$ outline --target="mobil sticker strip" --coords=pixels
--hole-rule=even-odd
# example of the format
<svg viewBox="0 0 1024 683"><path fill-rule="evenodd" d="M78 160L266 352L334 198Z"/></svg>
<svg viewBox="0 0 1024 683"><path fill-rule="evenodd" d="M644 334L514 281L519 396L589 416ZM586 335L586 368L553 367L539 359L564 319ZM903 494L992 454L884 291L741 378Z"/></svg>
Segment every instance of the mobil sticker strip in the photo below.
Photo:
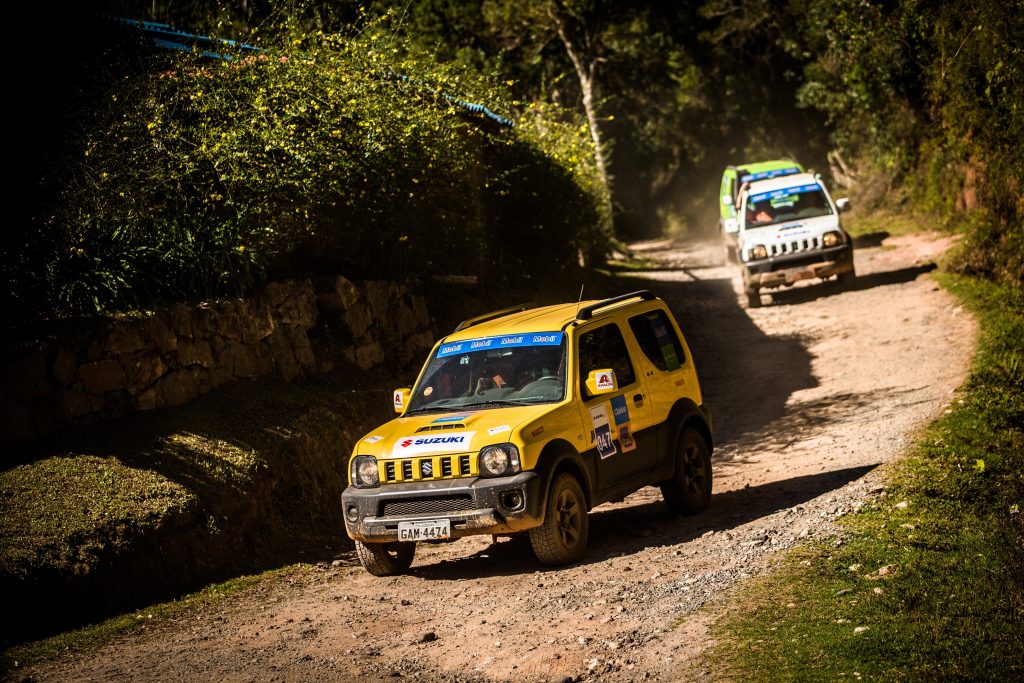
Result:
<svg viewBox="0 0 1024 683"><path fill-rule="evenodd" d="M745 174L740 177L740 182L745 183L760 180L789 175L800 173L800 169L796 167L787 167L789 168L777 169L768 171L764 171L752 174Z"/></svg>
<svg viewBox="0 0 1024 683"><path fill-rule="evenodd" d="M541 332L480 338L445 344L440 347L436 355L438 359L458 354L490 349L543 346L557 346L561 344L564 334L563 332Z"/></svg>
<svg viewBox="0 0 1024 683"><path fill-rule="evenodd" d="M776 198L809 192L820 191L820 187L816 184L808 184L806 185L798 186L776 190L751 196L749 201L754 203Z"/></svg>

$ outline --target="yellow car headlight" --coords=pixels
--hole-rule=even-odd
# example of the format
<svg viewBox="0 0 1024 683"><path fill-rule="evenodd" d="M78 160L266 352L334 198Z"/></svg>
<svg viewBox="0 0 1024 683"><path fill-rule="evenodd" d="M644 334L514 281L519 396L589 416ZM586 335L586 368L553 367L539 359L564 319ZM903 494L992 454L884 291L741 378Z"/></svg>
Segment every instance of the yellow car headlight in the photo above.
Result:
<svg viewBox="0 0 1024 683"><path fill-rule="evenodd" d="M518 448L513 444L508 443L484 447L479 453L480 463L479 471L482 476L500 476L517 473L521 470Z"/></svg>
<svg viewBox="0 0 1024 683"><path fill-rule="evenodd" d="M376 487L380 485L379 472L376 458L372 456L357 456L352 460L351 471L351 481L354 486L360 488Z"/></svg>

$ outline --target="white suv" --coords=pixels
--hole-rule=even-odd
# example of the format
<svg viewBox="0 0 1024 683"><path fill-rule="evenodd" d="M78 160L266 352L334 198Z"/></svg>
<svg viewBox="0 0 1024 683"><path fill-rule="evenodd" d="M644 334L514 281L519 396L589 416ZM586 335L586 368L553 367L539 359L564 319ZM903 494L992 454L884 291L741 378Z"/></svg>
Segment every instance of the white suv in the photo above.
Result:
<svg viewBox="0 0 1024 683"><path fill-rule="evenodd" d="M846 198L834 202L817 175L802 173L752 182L741 195L738 215L740 230L737 241L744 286L749 308L761 306L760 290L791 285L800 280L836 277L844 288L851 288L856 280L852 239L840 223L839 213L850 208Z"/></svg>

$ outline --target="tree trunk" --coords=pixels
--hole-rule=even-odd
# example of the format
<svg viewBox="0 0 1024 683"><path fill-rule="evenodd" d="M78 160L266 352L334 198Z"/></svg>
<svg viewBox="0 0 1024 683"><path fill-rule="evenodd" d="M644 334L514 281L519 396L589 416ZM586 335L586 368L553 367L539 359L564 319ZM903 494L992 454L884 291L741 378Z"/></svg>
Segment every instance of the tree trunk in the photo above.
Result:
<svg viewBox="0 0 1024 683"><path fill-rule="evenodd" d="M609 206L611 201L611 178L608 172L608 162L606 150L599 124L599 117L595 95L595 73L596 61L592 60L588 63L584 63L584 58L578 51L573 42L569 37L562 18L556 15L552 17L565 50L574 67L576 72L581 90L583 106L589 130L595 149L596 164L600 179L607 191Z"/></svg>

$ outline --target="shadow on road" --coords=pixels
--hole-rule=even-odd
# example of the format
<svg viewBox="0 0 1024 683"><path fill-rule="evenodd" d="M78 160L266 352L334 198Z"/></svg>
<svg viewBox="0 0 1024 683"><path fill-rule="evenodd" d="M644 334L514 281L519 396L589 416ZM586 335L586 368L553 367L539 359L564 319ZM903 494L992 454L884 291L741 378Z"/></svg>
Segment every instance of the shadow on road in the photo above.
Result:
<svg viewBox="0 0 1024 683"><path fill-rule="evenodd" d="M787 289L766 290L771 297L771 305L797 305L840 294L846 291L837 281L832 280L808 286L804 286ZM852 290L868 290L876 287L893 285L914 281L921 275L935 270L937 266L933 262L920 265L891 271L859 275Z"/></svg>
<svg viewBox="0 0 1024 683"><path fill-rule="evenodd" d="M875 247L881 246L885 239L891 236L889 232L883 230L860 235L854 238L853 243L856 249Z"/></svg>
<svg viewBox="0 0 1024 683"><path fill-rule="evenodd" d="M863 477L876 466L870 465L808 475L713 495L710 510L692 517L681 517L670 514L661 501L603 510L599 507L590 514L590 541L588 553L582 564L593 564L615 556L628 556L648 548L673 546L692 541L710 531L726 531L768 516L781 510L805 503ZM421 578L433 580L455 580L559 570L538 565L525 538L518 539L496 543L472 555L423 566L414 566L410 573Z"/></svg>
<svg viewBox="0 0 1024 683"><path fill-rule="evenodd" d="M716 443L722 445L737 443L750 434L760 434L784 416L788 399L795 392L817 386L806 341L798 336L768 334L761 330L740 305L730 279L651 280L637 277L637 288L647 287L667 302L682 328L699 374L704 401L711 409Z"/></svg>

